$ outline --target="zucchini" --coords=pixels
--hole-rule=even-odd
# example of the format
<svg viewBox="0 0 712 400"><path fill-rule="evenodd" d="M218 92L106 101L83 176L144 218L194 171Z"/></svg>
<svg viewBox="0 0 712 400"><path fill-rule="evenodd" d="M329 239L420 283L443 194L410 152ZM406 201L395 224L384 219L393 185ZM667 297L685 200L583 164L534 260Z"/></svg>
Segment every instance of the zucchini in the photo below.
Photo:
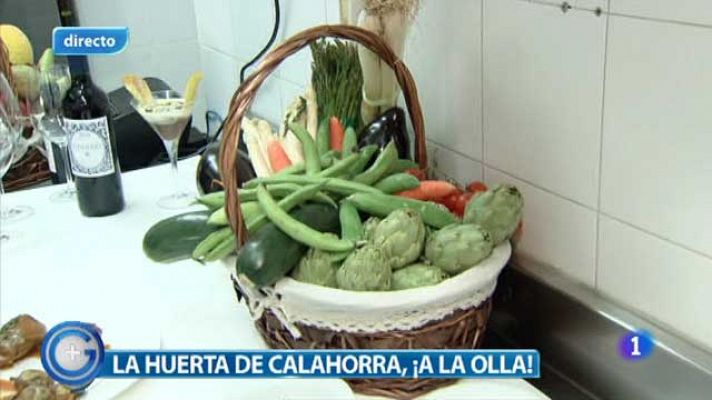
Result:
<svg viewBox="0 0 712 400"><path fill-rule="evenodd" d="M212 233L222 227L208 224L208 220L211 213L209 210L202 210L177 215L160 221L152 226L146 233L143 240L143 251L152 261L167 263L190 258L196 246Z"/></svg>
<svg viewBox="0 0 712 400"><path fill-rule="evenodd" d="M238 274L244 274L258 287L271 285L287 274L300 260L309 247L294 240L272 223L267 223L245 243L238 253L236 268ZM339 233L339 211L328 205L313 203L307 203L289 213L292 217L318 231L324 232Z"/></svg>

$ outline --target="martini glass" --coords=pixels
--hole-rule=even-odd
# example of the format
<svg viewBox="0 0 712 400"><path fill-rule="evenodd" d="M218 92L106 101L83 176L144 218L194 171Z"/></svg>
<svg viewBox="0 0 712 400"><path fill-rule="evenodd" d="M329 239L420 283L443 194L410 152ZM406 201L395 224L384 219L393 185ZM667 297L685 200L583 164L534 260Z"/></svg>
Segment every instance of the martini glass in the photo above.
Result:
<svg viewBox="0 0 712 400"><path fill-rule="evenodd" d="M159 199L158 206L167 209L178 209L187 207L191 205L195 197L194 193L184 189L179 181L177 162L179 140L192 114L194 103L187 101L176 92L168 90L152 92L154 101L150 103L140 103L134 99L131 104L162 140L170 160L171 178L173 182L173 192Z"/></svg>

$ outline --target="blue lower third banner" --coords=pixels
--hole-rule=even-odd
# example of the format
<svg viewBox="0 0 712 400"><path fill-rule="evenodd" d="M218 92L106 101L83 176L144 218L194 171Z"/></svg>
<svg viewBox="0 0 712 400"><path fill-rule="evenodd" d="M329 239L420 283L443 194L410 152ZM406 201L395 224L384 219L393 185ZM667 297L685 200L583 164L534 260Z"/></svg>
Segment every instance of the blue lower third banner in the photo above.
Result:
<svg viewBox="0 0 712 400"><path fill-rule="evenodd" d="M538 378L540 374L540 360L538 351L532 350L314 350L226 351L132 351L106 350L98 376L108 378L270 378L288 377L309 378L508 378Z"/></svg>

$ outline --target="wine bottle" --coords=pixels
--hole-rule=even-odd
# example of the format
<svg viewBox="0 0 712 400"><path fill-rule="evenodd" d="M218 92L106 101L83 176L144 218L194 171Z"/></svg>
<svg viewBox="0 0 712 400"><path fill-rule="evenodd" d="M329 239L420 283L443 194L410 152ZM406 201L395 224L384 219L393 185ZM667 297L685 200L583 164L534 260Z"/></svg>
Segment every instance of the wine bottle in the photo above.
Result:
<svg viewBox="0 0 712 400"><path fill-rule="evenodd" d="M116 144L108 98L106 94L91 81L86 57L72 56L68 58L72 77L70 86L63 101L64 124L69 140L69 151L72 171L74 175L79 207L82 214L89 217L111 215L119 212L125 207Z"/></svg>

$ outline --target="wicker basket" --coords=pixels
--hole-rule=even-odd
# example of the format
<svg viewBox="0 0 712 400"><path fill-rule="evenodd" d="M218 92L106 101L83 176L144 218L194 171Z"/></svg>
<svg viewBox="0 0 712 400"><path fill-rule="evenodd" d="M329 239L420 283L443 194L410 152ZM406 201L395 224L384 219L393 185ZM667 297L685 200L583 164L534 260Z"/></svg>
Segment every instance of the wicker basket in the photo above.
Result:
<svg viewBox="0 0 712 400"><path fill-rule="evenodd" d="M3 178L5 190L10 191L21 189L51 179L49 165L47 159L36 148L31 148L25 154L21 160L14 162L11 168ZM13 84L13 76L8 52L5 44L0 37L0 70L6 77L12 86Z"/></svg>
<svg viewBox="0 0 712 400"><path fill-rule="evenodd" d="M403 92L415 134L416 159L423 170L427 167L426 143L424 133L424 122L415 84L409 70L384 41L372 33L358 27L339 25L323 25L303 31L288 39L268 54L255 72L246 79L232 98L221 148L221 167L227 194L227 211L232 228L237 232L237 241L244 243L247 233L240 213L237 184L236 158L240 132L240 123L253 101L257 91L266 78L276 69L283 60L318 39L330 37L355 41L371 50L392 68ZM284 349L306 348L311 349L413 349L417 348L436 349L466 349L477 348L481 343L491 308L491 297L487 297L475 306L455 311L438 320L434 320L412 329L387 330L376 332L359 332L334 330L295 322L300 334L297 338L276 314L267 308L256 321L256 327L268 345L273 348ZM404 399L412 398L453 382L452 380L432 379L391 379L377 380L362 379L347 381L354 391L365 394ZM251 296L233 279L238 298Z"/></svg>

